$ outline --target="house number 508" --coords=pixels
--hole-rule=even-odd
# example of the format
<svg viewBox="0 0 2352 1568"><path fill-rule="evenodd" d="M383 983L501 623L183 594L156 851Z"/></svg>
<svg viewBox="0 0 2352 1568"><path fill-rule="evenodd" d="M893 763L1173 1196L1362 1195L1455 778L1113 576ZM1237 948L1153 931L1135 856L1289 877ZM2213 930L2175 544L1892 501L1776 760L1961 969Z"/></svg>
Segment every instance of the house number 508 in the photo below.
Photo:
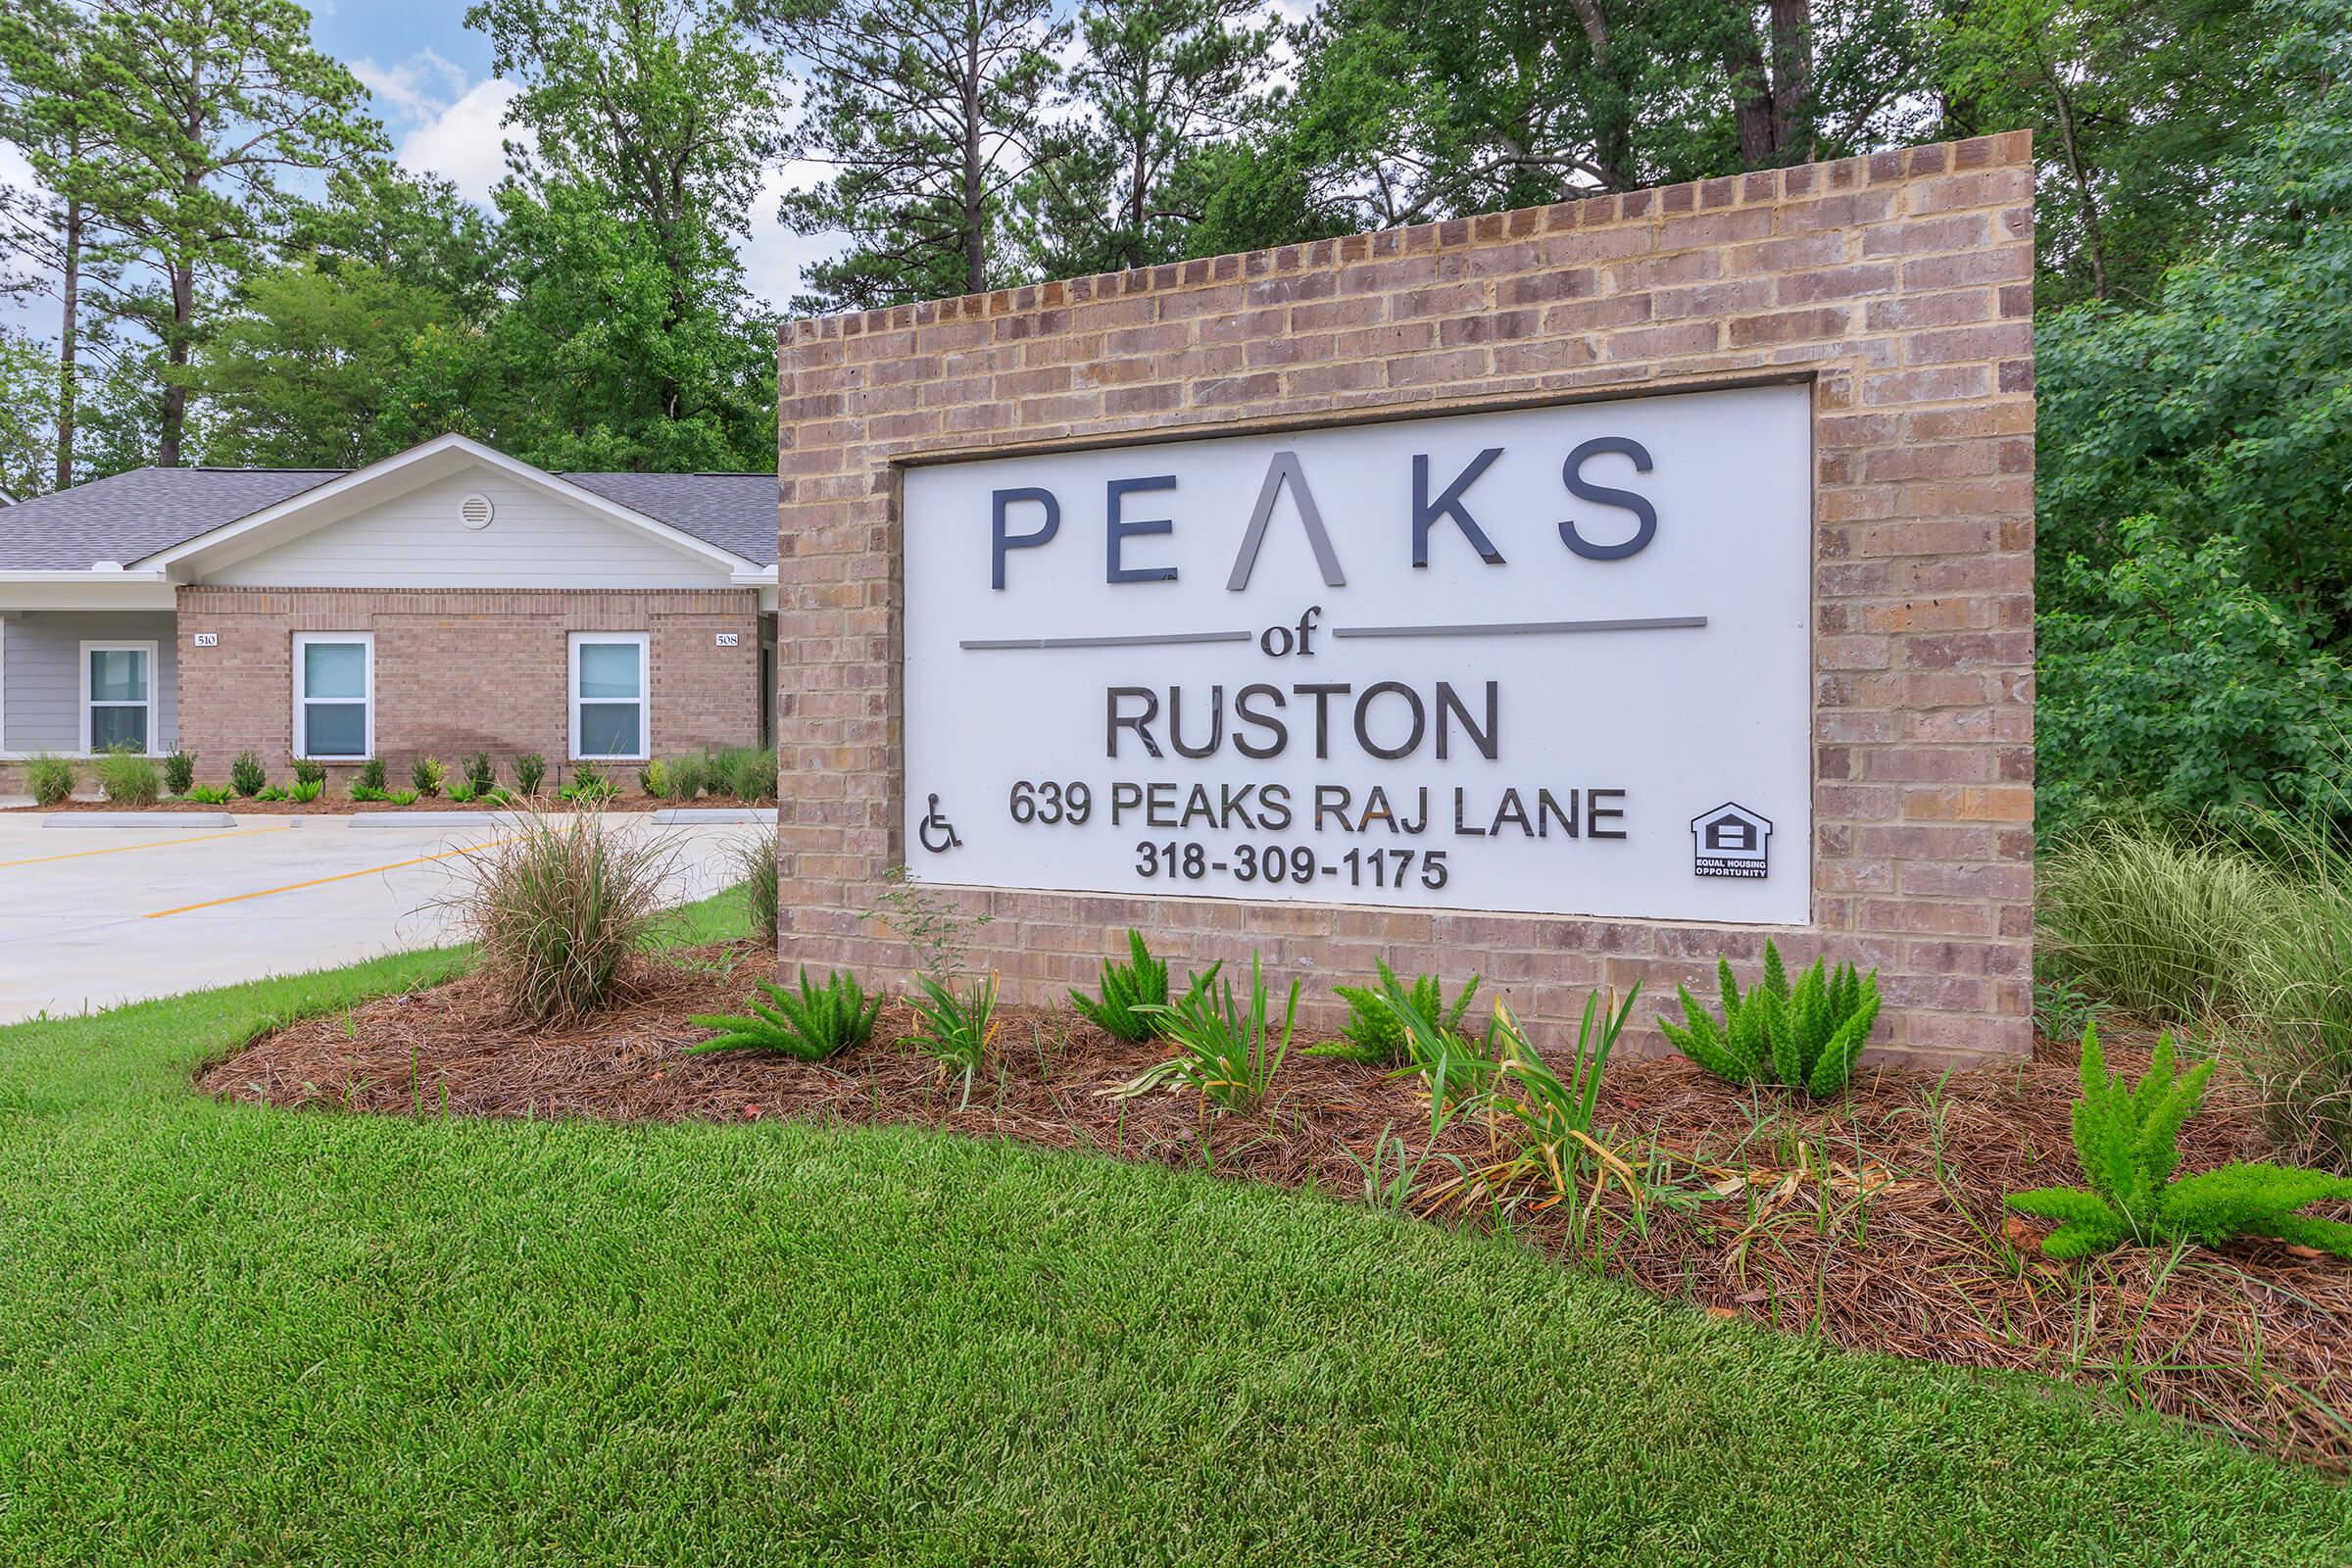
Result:
<svg viewBox="0 0 2352 1568"><path fill-rule="evenodd" d="M739 633L727 632L715 633L715 646L722 648L734 648L739 646Z"/></svg>

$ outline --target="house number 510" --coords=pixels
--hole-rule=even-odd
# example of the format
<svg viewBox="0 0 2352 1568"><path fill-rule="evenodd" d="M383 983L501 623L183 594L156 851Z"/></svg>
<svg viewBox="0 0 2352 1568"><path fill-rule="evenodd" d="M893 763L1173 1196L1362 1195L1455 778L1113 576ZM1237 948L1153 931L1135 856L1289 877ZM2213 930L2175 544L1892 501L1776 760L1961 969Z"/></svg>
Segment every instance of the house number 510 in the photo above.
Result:
<svg viewBox="0 0 2352 1568"><path fill-rule="evenodd" d="M198 632L193 635L194 646L200 648L213 648L219 646L219 637L217 633Z"/></svg>

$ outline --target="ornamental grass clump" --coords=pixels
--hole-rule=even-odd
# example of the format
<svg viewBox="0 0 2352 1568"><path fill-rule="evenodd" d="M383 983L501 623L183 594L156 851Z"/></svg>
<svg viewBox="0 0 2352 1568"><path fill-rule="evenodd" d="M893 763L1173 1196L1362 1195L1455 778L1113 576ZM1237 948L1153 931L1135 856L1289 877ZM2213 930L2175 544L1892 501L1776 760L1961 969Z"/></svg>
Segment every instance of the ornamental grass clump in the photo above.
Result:
<svg viewBox="0 0 2352 1568"><path fill-rule="evenodd" d="M1141 1043L1161 1032L1169 996L1167 962L1154 956L1136 928L1128 932L1129 960L1104 959L1098 997L1091 997L1074 988L1068 992L1077 1010L1115 1039L1127 1043Z"/></svg>
<svg viewBox="0 0 2352 1568"><path fill-rule="evenodd" d="M93 774L107 801L115 805L141 808L154 806L163 794L163 778L155 760L127 745L100 752L92 760Z"/></svg>
<svg viewBox="0 0 2352 1568"><path fill-rule="evenodd" d="M1658 1026L1676 1048L1704 1069L1736 1085L1779 1084L1822 1099L1844 1088L1881 1008L1876 970L1862 976L1848 963L1829 973L1825 959L1818 959L1790 986L1775 943L1766 941L1763 981L1742 995L1725 958L1718 961L1723 1017L1720 1023L1706 1012L1685 987L1677 987L1686 1017L1681 1024L1661 1015Z"/></svg>
<svg viewBox="0 0 2352 1568"><path fill-rule="evenodd" d="M700 754L686 754L671 760L665 765L664 788L660 792L662 798L674 804L688 804L702 794L710 780L708 760Z"/></svg>
<svg viewBox="0 0 2352 1568"><path fill-rule="evenodd" d="M481 952L481 969L513 1014L535 1025L575 1023L611 1003L627 965L661 908L678 853L672 839L619 828L596 813L564 818L526 808L500 842L465 852L456 860L462 887L442 903L454 910Z"/></svg>
<svg viewBox="0 0 2352 1568"><path fill-rule="evenodd" d="M1467 1109L1493 1087L1498 1065L1494 1053L1493 1026L1483 1042L1459 1028L1459 1008L1449 1020L1433 1005L1434 985L1407 987L1383 963L1377 995L1380 1006L1396 1021L1402 1035L1401 1060L1396 1072L1417 1075L1429 1089L1433 1110L1451 1112Z"/></svg>
<svg viewBox="0 0 2352 1568"><path fill-rule="evenodd" d="M773 982L758 982L769 1004L751 999L749 1014L700 1014L689 1019L694 1025L716 1032L714 1037L688 1048L693 1053L744 1050L774 1052L816 1062L869 1041L883 1001L865 996L854 973L834 970L821 987L812 983L806 968L800 970L798 995Z"/></svg>
<svg viewBox="0 0 2352 1568"><path fill-rule="evenodd" d="M1179 1053L1120 1085L1111 1092L1124 1098L1161 1088L1191 1090L1207 1105L1239 1114L1251 1114L1264 1107L1272 1082L1290 1052L1300 987L1294 979L1279 1039L1270 1025L1270 995L1263 978L1261 957L1253 953L1250 1001L1246 1007L1238 1003L1231 981L1210 985L1204 977L1174 1004L1137 1009L1161 1020L1158 1031Z"/></svg>
<svg viewBox="0 0 2352 1568"><path fill-rule="evenodd" d="M2089 1188L2045 1188L2008 1195L2007 1205L2021 1213L2059 1223L2041 1245L2046 1255L2062 1260L2106 1252L2128 1244L2166 1248L2188 1244L2217 1246L2239 1236L2269 1237L2352 1259L2352 1224L2295 1212L2316 1201L2352 1199L2352 1179L2268 1163L2240 1163L2175 1181L2180 1128L2199 1107L2215 1064L2208 1060L2178 1074L2172 1035L2161 1036L2148 1071L2134 1088L2106 1068L2094 1025L2084 1032L2081 1064L2082 1095L2073 1114L2073 1144Z"/></svg>
<svg viewBox="0 0 2352 1568"><path fill-rule="evenodd" d="M1461 1020L1478 988L1480 978L1474 974L1449 1004L1445 1001L1442 983L1437 976L1422 975L1404 989L1386 961L1375 959L1378 982L1372 987L1337 986L1334 992L1349 1004L1350 1014L1342 1030L1343 1040L1307 1047L1308 1054L1322 1055L1377 1067L1398 1067L1411 1063L1411 1034L1394 998L1401 996L1408 1001L1411 1015L1434 1022L1439 1029L1462 1037Z"/></svg>
<svg viewBox="0 0 2352 1568"><path fill-rule="evenodd" d="M77 782L77 769L74 760L47 753L35 753L25 765L25 786L39 807L54 807L70 799Z"/></svg>
<svg viewBox="0 0 2352 1568"><path fill-rule="evenodd" d="M2042 859L2036 871L2038 935L2048 956L2102 1001L2154 1021L2190 1022L2236 1010L2246 999L2245 983L2268 925L2287 910L2293 891L2271 863L2241 844L2150 819L2132 818L2101 822L2067 838Z"/></svg>
<svg viewBox="0 0 2352 1568"><path fill-rule="evenodd" d="M771 828L729 843L723 853L746 891L747 908L753 931L764 948L773 951L779 938L779 857L781 848L779 828Z"/></svg>

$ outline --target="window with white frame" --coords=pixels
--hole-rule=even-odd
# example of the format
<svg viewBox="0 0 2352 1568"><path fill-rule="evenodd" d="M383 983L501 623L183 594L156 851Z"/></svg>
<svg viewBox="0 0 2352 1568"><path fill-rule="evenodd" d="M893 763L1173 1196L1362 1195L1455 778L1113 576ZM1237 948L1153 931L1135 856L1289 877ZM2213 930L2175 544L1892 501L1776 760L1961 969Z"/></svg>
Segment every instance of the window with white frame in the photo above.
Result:
<svg viewBox="0 0 2352 1568"><path fill-rule="evenodd" d="M151 641L130 643L83 642L80 649L80 742L85 754L126 748L152 756L158 738L155 695L158 644Z"/></svg>
<svg viewBox="0 0 2352 1568"><path fill-rule="evenodd" d="M570 642L571 755L580 760L643 760L649 757L648 671L648 636L643 633L573 633Z"/></svg>
<svg viewBox="0 0 2352 1568"><path fill-rule="evenodd" d="M294 755L299 758L323 760L367 759L374 754L373 717L373 637L368 633L297 633L294 639Z"/></svg>

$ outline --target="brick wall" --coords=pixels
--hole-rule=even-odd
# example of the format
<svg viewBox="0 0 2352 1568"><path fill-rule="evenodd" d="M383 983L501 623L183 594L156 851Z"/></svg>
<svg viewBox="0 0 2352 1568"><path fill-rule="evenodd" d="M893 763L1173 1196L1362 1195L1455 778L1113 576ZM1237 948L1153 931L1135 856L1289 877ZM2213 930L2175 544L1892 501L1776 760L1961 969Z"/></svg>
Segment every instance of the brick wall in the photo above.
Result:
<svg viewBox="0 0 2352 1568"><path fill-rule="evenodd" d="M1882 969L1881 1056L1958 1060L2030 1049L2033 817L2032 173L2028 138L2018 133L792 324L780 333L783 966L854 963L876 980L904 976L908 952L871 920L888 868L903 861L897 464L1173 431L1283 429L1341 416L1468 409L1799 375L1811 378L1815 445L1815 884L1811 926L1784 929L1120 896L947 890L965 914L994 917L971 932L974 962L1003 970L1009 998L1045 1003L1088 979L1130 923L1182 961L1265 954L1273 972L1316 975L1317 1023L1335 1016L1324 985L1388 953L1488 975L1538 1020L1569 1019L1591 984L1708 982L1719 951L1751 969L1767 935L1799 959L1824 952Z"/></svg>
<svg viewBox="0 0 2352 1568"><path fill-rule="evenodd" d="M488 751L501 767L517 753L538 752L559 768L569 753L568 634L575 631L642 631L649 634L652 755L755 742L760 732L759 649L760 628L756 590L369 590L188 587L178 590L182 746L200 755L199 778L219 782L239 751L253 748L277 774L291 755L293 633L308 631L371 631L375 637L375 746L399 782L413 758L429 753L454 765L476 750ZM218 633L219 647L198 650L190 642L196 632ZM739 633L736 648L715 647L716 632ZM633 788L633 766L613 772Z"/></svg>

